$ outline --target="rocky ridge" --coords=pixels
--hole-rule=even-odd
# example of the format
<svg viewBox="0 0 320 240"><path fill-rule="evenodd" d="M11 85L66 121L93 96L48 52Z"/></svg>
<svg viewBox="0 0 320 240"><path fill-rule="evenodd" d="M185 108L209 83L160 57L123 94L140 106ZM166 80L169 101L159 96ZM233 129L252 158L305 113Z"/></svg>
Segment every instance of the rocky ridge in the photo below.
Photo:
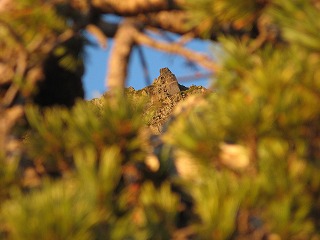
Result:
<svg viewBox="0 0 320 240"><path fill-rule="evenodd" d="M151 129L153 133L158 134L162 132L162 128L169 118L173 112L174 108L181 102L187 98L192 95L198 95L207 92L207 89L201 86L192 86L189 88L179 84L175 75L167 68L160 69L160 73L159 77L155 79L151 85L137 91L134 90L134 88L130 87L126 89L126 93L134 98L136 97L143 96L147 97L147 101L145 115L147 122Z"/></svg>
<svg viewBox="0 0 320 240"><path fill-rule="evenodd" d="M191 98L189 97L195 97L204 94L209 90L201 86L193 86L189 87L189 88L179 84L175 75L167 68L161 68L160 71L160 75L155 79L151 85L144 88L140 90L136 90L132 87L126 88L125 93L130 99L131 97L133 103L138 103L143 99L145 103L145 109L143 118L147 124L150 128L153 134L160 134L164 125L168 120L173 113L177 105L184 103L184 106L190 107L195 103L189 104L188 102ZM98 99L94 99L90 101L96 105L100 105L103 103ZM104 96L108 96L107 92Z"/></svg>

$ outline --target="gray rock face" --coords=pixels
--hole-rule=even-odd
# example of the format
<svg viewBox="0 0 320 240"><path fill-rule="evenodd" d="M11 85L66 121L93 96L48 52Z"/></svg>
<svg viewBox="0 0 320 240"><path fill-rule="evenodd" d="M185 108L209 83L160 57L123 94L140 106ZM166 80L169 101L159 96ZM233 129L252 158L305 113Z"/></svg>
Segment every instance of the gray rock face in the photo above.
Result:
<svg viewBox="0 0 320 240"><path fill-rule="evenodd" d="M161 68L160 71L160 76L154 80L153 84L149 87L149 93L151 97L151 104L160 106L155 111L154 115L150 123L150 127L152 128L154 132L161 132L161 127L164 123L170 114L172 113L173 109L177 104L183 98L180 91L178 82L174 74L167 68Z"/></svg>
<svg viewBox="0 0 320 240"><path fill-rule="evenodd" d="M188 107L186 105L190 106L195 105L194 103L190 104L189 98L196 95L201 95L208 91L207 89L201 86L196 86L186 87L179 84L174 74L167 68L160 69L160 74L151 85L137 91L132 87L126 88L125 91L126 96L131 99L132 102L144 102L145 106L142 118L150 128L153 134L161 134L164 126L166 125L172 116L177 114L177 112L185 111ZM106 92L103 98L90 100L100 108L103 108L104 100L109 96Z"/></svg>
<svg viewBox="0 0 320 240"><path fill-rule="evenodd" d="M179 84L174 74L167 68L160 69L160 74L154 81L151 85L144 88L136 91L133 87L126 88L125 91L126 95L131 98L133 102L139 102L139 99L145 101L145 106L144 113L142 117L150 128L153 134L161 134L164 127L175 110L177 105L181 105L183 101L191 96L202 94L207 91L204 87L198 86L192 86L189 88Z"/></svg>
<svg viewBox="0 0 320 240"><path fill-rule="evenodd" d="M151 100L152 102L161 101L165 100L165 99L174 95L180 93L179 85L177 80L174 74L167 68L164 68L160 69L160 76L154 80L153 84L151 86L150 90Z"/></svg>

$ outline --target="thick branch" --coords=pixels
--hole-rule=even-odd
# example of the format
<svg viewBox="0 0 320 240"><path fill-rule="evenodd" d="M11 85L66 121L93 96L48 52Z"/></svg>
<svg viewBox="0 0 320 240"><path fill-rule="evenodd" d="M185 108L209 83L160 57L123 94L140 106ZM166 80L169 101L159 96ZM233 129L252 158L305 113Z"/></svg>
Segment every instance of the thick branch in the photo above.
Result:
<svg viewBox="0 0 320 240"><path fill-rule="evenodd" d="M162 29L174 33L180 34L193 33L194 37L203 38L203 36L201 24L193 28L187 25L190 16L187 11L183 10L180 6L185 6L186 2L185 0L133 0L128 1L110 0L92 0L92 5L101 13L112 14L116 14L124 17L129 16L133 16L142 22L147 26ZM216 41L218 36L222 34L231 35L241 37L244 35L249 36L253 38L257 37L258 33L256 28L240 28L231 23L227 25L215 26L212 32L205 34L212 40ZM255 26L255 21L251 24Z"/></svg>
<svg viewBox="0 0 320 240"><path fill-rule="evenodd" d="M182 35L192 33L194 38L203 38L203 34L202 32L203 26L199 25L193 28L189 24L188 26L189 17L186 11L180 10L171 10L169 11L162 11L146 15L142 15L138 16L139 20L143 22L146 26L160 29L174 33L180 34ZM262 20L257 17L257 20L252 22L252 28L240 28L236 26L230 21L230 24L216 25L215 28L210 30L207 35L210 40L217 41L218 35L230 35L241 38L243 36L249 36L252 38L256 38L261 30L265 29L270 29L271 23L266 24L261 28L257 29L256 26ZM279 37L279 34L275 37Z"/></svg>
<svg viewBox="0 0 320 240"><path fill-rule="evenodd" d="M108 67L108 75L106 80L107 86L110 90L119 90L123 89L125 85L125 81L127 73L127 67L132 49L134 45L134 34L137 30L134 22L130 20L126 20L120 26L115 36L114 41L114 45L111 52Z"/></svg>
<svg viewBox="0 0 320 240"><path fill-rule="evenodd" d="M110 13L119 15L124 16L135 16L139 14L143 14L161 11L171 9L176 9L179 5L181 6L186 1L182 0L147 0L149 1L143 0L128 0L124 1L120 0L92 0L92 5L103 13Z"/></svg>
<svg viewBox="0 0 320 240"><path fill-rule="evenodd" d="M13 4L11 0L0 0L0 12L8 11L12 6Z"/></svg>
<svg viewBox="0 0 320 240"><path fill-rule="evenodd" d="M187 26L188 19L187 15L185 11L177 10L174 10L170 11L162 11L157 13L153 13L148 15L141 15L139 16L139 20L143 22L148 26L161 29L167 31L183 35L191 31L191 28Z"/></svg>

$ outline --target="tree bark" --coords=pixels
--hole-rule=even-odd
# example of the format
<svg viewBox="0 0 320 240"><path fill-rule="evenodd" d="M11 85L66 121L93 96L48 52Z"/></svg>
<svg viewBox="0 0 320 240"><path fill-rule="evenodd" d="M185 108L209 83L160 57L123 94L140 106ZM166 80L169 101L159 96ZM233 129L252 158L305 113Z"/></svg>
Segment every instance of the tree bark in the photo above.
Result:
<svg viewBox="0 0 320 240"><path fill-rule="evenodd" d="M143 15L139 16L139 20L143 22L148 26L158 28L167 31L183 35L191 31L193 31L193 29L187 25L188 18L186 13L184 11L180 10L172 10L170 11L163 11L146 15Z"/></svg>
<svg viewBox="0 0 320 240"><path fill-rule="evenodd" d="M0 155L9 156L14 155L14 152L19 149L17 142L17 141L14 136L11 136L11 131L13 127L22 116L23 116L24 112L23 106L14 106L14 107L7 109L0 109Z"/></svg>
<svg viewBox="0 0 320 240"><path fill-rule="evenodd" d="M114 39L114 43L109 60L108 67L108 73L106 81L108 89L112 91L116 90L117 91L124 89L127 73L127 68L131 52L133 47L135 43L134 38L136 30L137 32L137 27L134 21L130 19L126 19L120 26L116 34Z"/></svg>

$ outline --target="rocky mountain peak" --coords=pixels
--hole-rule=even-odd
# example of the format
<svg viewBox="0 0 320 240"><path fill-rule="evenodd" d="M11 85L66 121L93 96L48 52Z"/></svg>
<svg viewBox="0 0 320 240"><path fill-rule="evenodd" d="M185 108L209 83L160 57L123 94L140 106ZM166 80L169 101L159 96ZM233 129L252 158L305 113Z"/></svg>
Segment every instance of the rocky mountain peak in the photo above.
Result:
<svg viewBox="0 0 320 240"><path fill-rule="evenodd" d="M162 128L164 124L165 124L175 108L179 103L187 98L192 95L193 96L205 93L207 89L201 86L192 86L189 88L179 84L175 75L167 68L161 68L160 71L160 75L155 79L151 85L144 88L136 91L133 87L126 88L125 93L128 97L132 98L132 102L139 102L139 99L146 99L145 111L143 116L150 128L153 133L158 134L162 132ZM94 104L99 104L99 99L90 101L96 103ZM109 95L106 92L105 96Z"/></svg>
<svg viewBox="0 0 320 240"><path fill-rule="evenodd" d="M172 113L176 105L180 102L184 100L187 96L196 94L197 93L202 93L206 91L206 89L200 86L200 87L193 86L189 88L179 84L175 75L167 68L160 69L160 74L154 81L151 86L147 87L147 92L150 97L150 102L147 108L154 113L149 123L151 128L154 133L161 133L162 127Z"/></svg>
<svg viewBox="0 0 320 240"><path fill-rule="evenodd" d="M151 97L151 101L154 102L158 101L162 101L176 94L180 93L179 85L176 76L167 68L162 68L161 70L160 68L160 73L159 77L155 79L151 86L150 85L149 92Z"/></svg>

